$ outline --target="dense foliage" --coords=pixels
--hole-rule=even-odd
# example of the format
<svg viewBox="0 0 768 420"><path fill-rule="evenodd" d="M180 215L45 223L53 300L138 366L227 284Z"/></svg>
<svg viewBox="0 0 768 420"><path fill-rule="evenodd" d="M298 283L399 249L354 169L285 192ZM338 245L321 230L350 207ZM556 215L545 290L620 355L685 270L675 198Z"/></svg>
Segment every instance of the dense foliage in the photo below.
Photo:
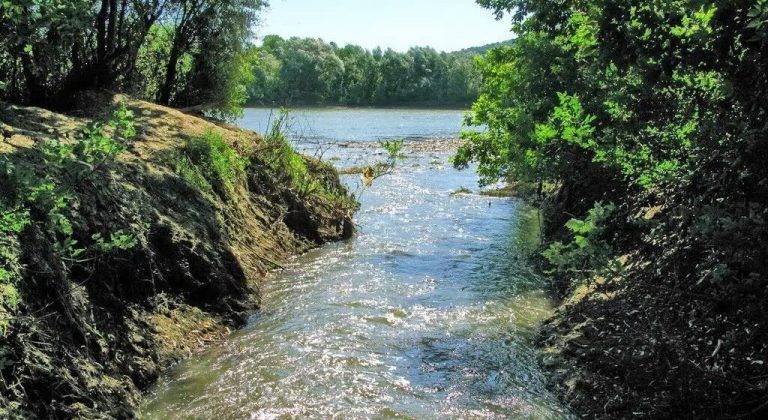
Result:
<svg viewBox="0 0 768 420"><path fill-rule="evenodd" d="M355 45L340 47L333 43L326 43L319 39L305 38L284 39L274 35L265 37L262 47L251 49L249 57L254 76L254 80L249 91L249 99L252 103L285 105L294 104L394 105L399 104L457 105L468 104L477 97L480 79L474 64L474 54L470 52L452 53L440 53L429 47L415 47L404 53L388 50L377 49L369 51Z"/></svg>
<svg viewBox="0 0 768 420"><path fill-rule="evenodd" d="M766 180L765 166L756 157L765 153L763 92L768 86L763 63L768 35L767 16L761 2L738 2L726 4L702 1L649 2L643 1L621 2L608 6L598 1L572 1L553 7L550 2L528 1L481 1L499 11L516 10L516 29L521 36L515 45L490 51L480 62L485 83L468 122L488 125L488 132L470 133L455 162L460 165L476 159L487 182L504 176L567 188L580 187L595 198L573 214L584 215L598 200L643 197L647 201L661 201L672 192L688 188L717 188L722 194L716 201L695 204L714 218L711 223L720 224L717 219L727 213L744 214L744 224L760 223ZM749 258L731 272L746 275L757 260ZM713 170L727 176L709 185ZM587 185L582 180L599 175L600 180ZM701 233L715 234L706 227Z"/></svg>
<svg viewBox="0 0 768 420"><path fill-rule="evenodd" d="M637 324L660 328L642 340L651 343L650 352L664 358L677 374L657 376L655 385L639 384L626 394L638 399L657 391L657 398L677 401L670 407L650 398L646 413L675 409L684 415L742 413L767 405L759 398L765 362L744 363L765 350L765 297L768 275L768 154L765 95L768 90L768 5L765 1L647 0L604 1L600 0L478 0L480 4L496 11L499 17L512 14L517 43L489 51L479 63L484 82L468 123L488 126L487 132L469 133L455 161L459 167L476 160L486 183L503 177L536 184L546 199L547 231L554 243L545 253L554 274L572 284L606 278L622 278L647 287L632 303L651 302L662 283L671 308L651 305L658 319ZM624 368L604 369L605 381L624 387L640 378L621 380L624 370L645 369L640 360L623 358ZM603 410L615 403L591 394L583 400ZM620 319L627 326L644 314L637 311ZM731 347L728 356L713 350L717 342ZM718 372L716 379L696 369ZM619 395L608 387L607 395ZM697 407L696 414L683 411Z"/></svg>
<svg viewBox="0 0 768 420"><path fill-rule="evenodd" d="M259 11L266 3L261 0L104 0L94 1L72 0L7 0L0 3L0 98L14 102L61 107L66 106L75 92L91 89L109 89L130 93L145 99L176 106L211 104L225 113L233 110L245 100L245 86L250 75L245 69L242 55Z"/></svg>

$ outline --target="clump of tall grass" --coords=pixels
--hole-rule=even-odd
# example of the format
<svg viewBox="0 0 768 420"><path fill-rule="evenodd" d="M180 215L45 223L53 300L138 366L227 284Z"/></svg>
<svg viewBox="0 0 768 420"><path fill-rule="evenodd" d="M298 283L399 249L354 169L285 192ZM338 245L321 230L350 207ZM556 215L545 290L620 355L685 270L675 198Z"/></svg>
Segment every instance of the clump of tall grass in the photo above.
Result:
<svg viewBox="0 0 768 420"><path fill-rule="evenodd" d="M327 187L317 175L310 170L306 158L294 150L287 138L286 133L290 116L286 110L281 110L277 117L273 122L265 137L266 146L263 150L262 158L273 174L285 173L292 189L302 198L312 194L320 195L332 201L348 201L347 195Z"/></svg>
<svg viewBox="0 0 768 420"><path fill-rule="evenodd" d="M176 172L190 184L208 192L217 192L223 197L233 192L237 181L243 177L249 160L242 156L228 143L224 139L221 134L208 129L203 135L191 138L174 158L173 161Z"/></svg>
<svg viewBox="0 0 768 420"><path fill-rule="evenodd" d="M341 203L345 206L350 199L345 192L329 186L326 181L315 169L304 156L294 150L286 135L289 116L288 111L281 111L271 125L260 144L254 145L248 152L240 153L218 133L210 130L199 136L189 139L184 146L172 155L171 162L175 172L190 185L206 193L218 193L222 198L231 197L237 185L251 169L267 174L293 191L302 199L312 195L321 196L334 203Z"/></svg>

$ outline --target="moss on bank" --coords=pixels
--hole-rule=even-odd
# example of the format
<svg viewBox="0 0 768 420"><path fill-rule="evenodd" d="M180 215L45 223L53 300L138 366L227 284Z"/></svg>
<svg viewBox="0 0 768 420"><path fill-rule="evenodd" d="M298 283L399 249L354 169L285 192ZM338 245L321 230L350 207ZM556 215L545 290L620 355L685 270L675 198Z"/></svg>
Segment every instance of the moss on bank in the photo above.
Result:
<svg viewBox="0 0 768 420"><path fill-rule="evenodd" d="M0 417L132 417L141 391L155 381L163 367L243 323L247 314L258 307L258 283L266 272L296 254L328 241L350 237L353 230L351 215L357 208L330 165L295 154L283 140L211 122L148 103L101 94L87 94L78 100L83 106L68 116L34 108L0 105L1 132L0 157L5 163L0 179L3 189L1 310L4 326L0 331ZM123 137L118 104L122 100L134 131ZM275 148L292 163L275 159ZM112 154L87 159L90 153ZM94 121L113 121L96 127Z"/></svg>

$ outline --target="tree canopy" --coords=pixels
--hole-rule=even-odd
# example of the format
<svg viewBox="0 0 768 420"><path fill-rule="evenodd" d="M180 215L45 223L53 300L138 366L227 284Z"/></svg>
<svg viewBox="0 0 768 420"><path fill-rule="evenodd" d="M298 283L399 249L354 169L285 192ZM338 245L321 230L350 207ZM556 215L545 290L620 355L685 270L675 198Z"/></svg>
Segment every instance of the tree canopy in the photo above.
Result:
<svg viewBox="0 0 768 420"><path fill-rule="evenodd" d="M251 29L266 1L260 0L5 0L0 6L0 98L20 103L41 105L66 106L73 93L81 90L105 88L129 93L164 104L183 106L214 103L224 110L245 99L244 83L251 76L243 72L242 54L251 36Z"/></svg>

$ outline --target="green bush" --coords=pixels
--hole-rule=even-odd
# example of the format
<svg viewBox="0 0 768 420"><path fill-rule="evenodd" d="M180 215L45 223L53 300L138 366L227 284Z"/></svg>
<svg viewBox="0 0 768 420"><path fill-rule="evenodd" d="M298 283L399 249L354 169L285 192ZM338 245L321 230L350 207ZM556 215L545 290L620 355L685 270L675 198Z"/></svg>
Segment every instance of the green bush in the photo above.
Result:
<svg viewBox="0 0 768 420"><path fill-rule="evenodd" d="M4 201L0 198L0 335L4 334L7 329L12 314L19 302L18 292L15 284L21 269L19 258L20 252L17 235L23 231L31 222L28 209L17 208L8 208Z"/></svg>
<svg viewBox="0 0 768 420"><path fill-rule="evenodd" d="M399 139L397 140L386 140L380 142L380 146L387 152L389 160L393 162L403 157L402 151L404 147L404 140Z"/></svg>
<svg viewBox="0 0 768 420"><path fill-rule="evenodd" d="M605 223L616 209L613 204L604 204L597 202L584 220L572 219L565 224L572 237L571 241L565 243L558 241L551 244L542 254L551 266L550 274L569 277L571 281L589 278L600 270L606 267L614 252L612 247L605 237Z"/></svg>

